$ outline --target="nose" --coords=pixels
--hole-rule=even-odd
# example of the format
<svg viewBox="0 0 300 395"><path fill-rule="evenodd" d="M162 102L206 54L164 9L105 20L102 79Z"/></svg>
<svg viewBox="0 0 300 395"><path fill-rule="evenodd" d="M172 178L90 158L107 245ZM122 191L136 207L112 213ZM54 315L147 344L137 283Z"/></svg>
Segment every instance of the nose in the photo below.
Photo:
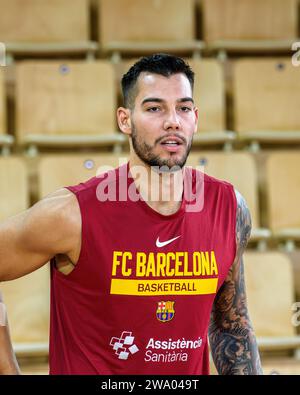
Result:
<svg viewBox="0 0 300 395"><path fill-rule="evenodd" d="M179 130L180 128L180 124L178 116L176 112L177 111L169 111L166 118L164 121L164 130Z"/></svg>

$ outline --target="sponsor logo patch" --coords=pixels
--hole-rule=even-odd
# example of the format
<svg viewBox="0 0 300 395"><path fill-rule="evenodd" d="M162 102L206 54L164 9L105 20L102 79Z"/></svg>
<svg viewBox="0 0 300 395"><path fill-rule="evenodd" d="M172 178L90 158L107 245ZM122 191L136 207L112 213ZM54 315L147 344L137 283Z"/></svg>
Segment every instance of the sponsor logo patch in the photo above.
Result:
<svg viewBox="0 0 300 395"><path fill-rule="evenodd" d="M125 360L127 360L130 354L134 354L139 351L138 347L134 344L134 336L132 336L132 332L124 331L123 331L120 338L114 337L111 338L110 344L118 357L118 359Z"/></svg>

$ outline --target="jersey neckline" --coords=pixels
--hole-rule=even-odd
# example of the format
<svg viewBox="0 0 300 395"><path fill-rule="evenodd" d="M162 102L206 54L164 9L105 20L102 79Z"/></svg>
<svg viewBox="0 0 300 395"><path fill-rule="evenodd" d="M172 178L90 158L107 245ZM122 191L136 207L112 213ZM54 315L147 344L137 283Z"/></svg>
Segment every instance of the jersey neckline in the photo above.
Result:
<svg viewBox="0 0 300 395"><path fill-rule="evenodd" d="M139 198L135 203L139 204L139 205L147 214L156 219L162 220L166 220L166 221L181 217L185 213L186 201L184 195L184 191L179 209L174 213L169 215L166 215L162 214L150 207L142 197L139 192L136 186L135 187L136 193L139 197ZM131 174L129 160L126 165L127 167L127 171L128 177L130 180L129 184L134 183L135 185L134 179Z"/></svg>

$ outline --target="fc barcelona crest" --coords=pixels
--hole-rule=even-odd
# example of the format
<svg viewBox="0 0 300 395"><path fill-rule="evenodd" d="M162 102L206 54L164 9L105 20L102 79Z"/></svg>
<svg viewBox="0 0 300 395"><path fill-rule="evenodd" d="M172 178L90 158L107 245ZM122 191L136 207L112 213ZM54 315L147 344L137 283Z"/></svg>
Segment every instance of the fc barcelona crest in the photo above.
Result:
<svg viewBox="0 0 300 395"><path fill-rule="evenodd" d="M166 322L171 321L175 314L174 305L175 302L171 301L160 301L162 302L158 302L158 306L156 312L156 316L159 321L164 322Z"/></svg>

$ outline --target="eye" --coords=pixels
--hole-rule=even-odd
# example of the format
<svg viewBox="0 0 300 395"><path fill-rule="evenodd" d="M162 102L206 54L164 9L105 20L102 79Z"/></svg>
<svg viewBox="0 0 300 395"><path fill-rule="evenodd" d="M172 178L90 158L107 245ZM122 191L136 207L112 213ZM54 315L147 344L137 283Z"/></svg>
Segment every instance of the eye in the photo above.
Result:
<svg viewBox="0 0 300 395"><path fill-rule="evenodd" d="M192 108L190 107L184 106L180 108L183 112L188 112L192 111Z"/></svg>
<svg viewBox="0 0 300 395"><path fill-rule="evenodd" d="M151 107L147 108L147 111L150 112L158 112L160 109L160 107L156 106L155 107Z"/></svg>

